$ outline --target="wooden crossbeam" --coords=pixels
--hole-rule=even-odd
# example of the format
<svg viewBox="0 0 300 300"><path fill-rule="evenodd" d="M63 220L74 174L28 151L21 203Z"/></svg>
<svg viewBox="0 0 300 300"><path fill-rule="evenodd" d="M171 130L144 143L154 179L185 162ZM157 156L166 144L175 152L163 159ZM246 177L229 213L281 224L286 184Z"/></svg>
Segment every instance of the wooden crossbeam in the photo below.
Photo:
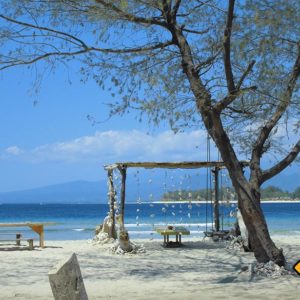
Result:
<svg viewBox="0 0 300 300"><path fill-rule="evenodd" d="M128 168L130 167L151 169L154 168L165 168L174 169L178 168L187 169L194 169L199 168L212 167L225 168L225 163L222 161L211 161L207 162L191 161L188 161L184 162L119 162L112 164L103 166L107 170L112 169L116 169L121 167ZM249 165L249 161L240 161L241 165L244 167Z"/></svg>

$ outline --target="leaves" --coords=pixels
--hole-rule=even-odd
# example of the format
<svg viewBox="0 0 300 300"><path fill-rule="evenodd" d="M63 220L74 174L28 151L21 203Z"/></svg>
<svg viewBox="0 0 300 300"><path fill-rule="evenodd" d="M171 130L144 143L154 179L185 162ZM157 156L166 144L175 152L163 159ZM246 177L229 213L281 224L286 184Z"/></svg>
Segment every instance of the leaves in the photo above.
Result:
<svg viewBox="0 0 300 300"><path fill-rule="evenodd" d="M176 45L168 45L143 51L128 53L129 49L157 45L173 39L162 12L163 6L161 1L128 1L124 0L102 1L79 1L75 0L53 1L10 1L1 1L0 7L3 14L19 22L14 23L2 18L0 32L0 43L2 47L0 54L0 68L23 64L38 63L38 70L51 69L59 63L67 64L75 60L79 61L83 82L91 79L96 81L100 89L107 89L116 101L108 103L111 110L110 116L136 111L139 119L148 119L150 123L157 124L166 121L175 132L186 128L202 126L201 120L194 95L182 67L182 54ZM242 88L255 86L257 90L245 89L222 113L222 120L233 142L249 156L256 132L274 112L282 100L292 67L298 52L300 31L300 2L295 0L247 0L238 2L234 16L231 41L231 56L233 76L236 83L241 78L252 60L257 61L243 81ZM223 34L226 21L226 3L221 1L182 1L176 19L178 28L182 29L192 53L192 57L195 67L207 92L211 95L212 103L216 104L227 96L227 90L223 59ZM283 117L288 130L299 130L299 124L288 120L299 120L299 83L297 83L290 103ZM270 135L275 142L268 143L270 150L283 146L274 130ZM96 51L96 49L125 50L118 53ZM33 24L32 28L24 23Z"/></svg>

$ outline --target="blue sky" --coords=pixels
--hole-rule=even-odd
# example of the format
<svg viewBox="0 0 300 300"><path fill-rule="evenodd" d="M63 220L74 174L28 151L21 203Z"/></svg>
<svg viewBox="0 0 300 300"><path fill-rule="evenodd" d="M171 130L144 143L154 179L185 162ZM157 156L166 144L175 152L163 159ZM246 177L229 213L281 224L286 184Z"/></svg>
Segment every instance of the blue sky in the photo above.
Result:
<svg viewBox="0 0 300 300"><path fill-rule="evenodd" d="M205 132L200 130L174 135L164 123L158 128L149 127L146 119L142 124L137 121L133 113L127 115L123 117L116 117L101 123L93 125L87 118L88 114L92 115L98 120L106 120L108 116L108 110L104 103L112 100L108 94L98 88L94 82L81 83L79 74L74 70L59 69L54 75L50 75L43 80L41 88L38 94L32 93L34 78L32 71L20 67L8 70L0 74L0 86L2 93L0 119L0 192L31 188L51 184L76 180L98 180L105 177L102 165L116 161L133 160L197 160L206 158L205 149Z"/></svg>
<svg viewBox="0 0 300 300"><path fill-rule="evenodd" d="M72 66L68 69L58 69L54 75L49 75L44 78L38 94L32 93L35 76L32 71L19 67L0 73L1 102L0 119L0 192L12 191L77 180L99 180L105 177L102 165L118 161L169 161L192 160L206 160L206 133L200 129L174 135L164 123L158 128L149 127L146 119L142 124L137 121L133 113L120 117L115 117L105 122L93 125L87 118L89 114L94 116L97 120L107 120L108 112L107 107L103 104L112 100L108 94L99 89L95 82L80 83L80 76ZM299 164L286 169L285 173L299 172ZM216 159L215 151L211 159Z"/></svg>

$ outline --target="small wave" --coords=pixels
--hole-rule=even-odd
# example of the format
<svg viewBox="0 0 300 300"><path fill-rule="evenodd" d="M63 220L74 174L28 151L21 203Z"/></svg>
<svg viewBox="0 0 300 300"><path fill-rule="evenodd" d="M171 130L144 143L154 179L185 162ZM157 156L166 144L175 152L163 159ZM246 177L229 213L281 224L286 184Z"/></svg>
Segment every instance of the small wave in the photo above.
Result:
<svg viewBox="0 0 300 300"><path fill-rule="evenodd" d="M288 231L287 229L287 233L294 235L299 235L300 233L300 231L298 230L294 230Z"/></svg>
<svg viewBox="0 0 300 300"><path fill-rule="evenodd" d="M126 229L127 228L144 227L151 227L164 226L168 225L165 223L161 223L161 222L159 223L138 223L125 224ZM210 227L214 224L212 223L178 223L174 224L170 222L170 223L167 224L171 224L176 227L177 226L194 227L206 227L206 224L209 228Z"/></svg>
<svg viewBox="0 0 300 300"><path fill-rule="evenodd" d="M156 232L153 231L129 231L130 234L147 234L151 235Z"/></svg>
<svg viewBox="0 0 300 300"><path fill-rule="evenodd" d="M80 228L76 229L72 229L73 231L82 232L80 231L85 231L85 229L83 228Z"/></svg>
<svg viewBox="0 0 300 300"><path fill-rule="evenodd" d="M148 234L146 233L151 234L156 233L156 231L152 230L141 230L139 231L133 230L128 231L132 234ZM190 233L193 234L203 233L203 231L195 230L190 230Z"/></svg>

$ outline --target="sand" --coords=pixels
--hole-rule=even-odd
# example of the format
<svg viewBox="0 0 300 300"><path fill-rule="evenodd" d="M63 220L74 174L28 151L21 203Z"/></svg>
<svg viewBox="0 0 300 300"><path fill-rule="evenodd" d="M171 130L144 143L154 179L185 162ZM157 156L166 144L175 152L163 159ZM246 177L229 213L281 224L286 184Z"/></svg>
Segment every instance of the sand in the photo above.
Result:
<svg viewBox="0 0 300 300"><path fill-rule="evenodd" d="M146 250L145 254L127 255L114 255L109 252L109 246L96 246L87 241L46 241L46 248L42 249L38 248L32 251L25 250L5 251L0 247L0 299L53 299L47 275L49 271L62 260L67 260L75 251L79 261L86 289L90 299L192 299L286 299L299 299L300 289L300 276L282 276L278 278L272 278L250 277L247 271L239 273L242 267L254 262L253 254L226 249L224 243L220 243L198 240L188 240L183 238L185 246L181 248L163 248L160 241L142 241ZM300 259L300 237L288 237L274 238L278 246L284 247L284 252L289 263L293 264Z"/></svg>

